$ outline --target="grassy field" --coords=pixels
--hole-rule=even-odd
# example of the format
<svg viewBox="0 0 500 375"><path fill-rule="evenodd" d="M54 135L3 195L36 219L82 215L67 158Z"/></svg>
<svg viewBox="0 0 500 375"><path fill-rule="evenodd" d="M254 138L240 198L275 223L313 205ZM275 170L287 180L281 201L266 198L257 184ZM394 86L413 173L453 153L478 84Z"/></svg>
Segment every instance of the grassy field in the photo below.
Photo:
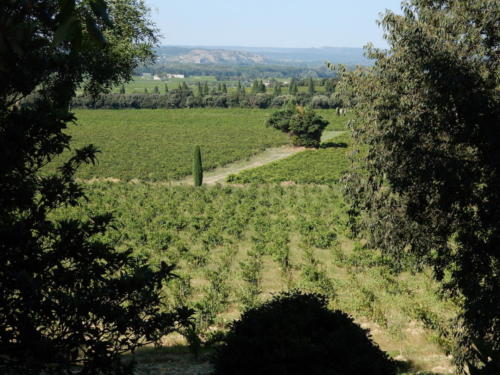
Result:
<svg viewBox="0 0 500 375"><path fill-rule="evenodd" d="M349 167L349 162L346 156L350 150L351 139L349 135L345 134L323 143L320 149L314 150L307 150L296 154L290 157L256 168L243 171L236 175L229 176L227 181L231 183L273 183L292 182L300 184L334 184L338 182L342 174Z"/></svg>
<svg viewBox="0 0 500 375"><path fill-rule="evenodd" d="M224 187L196 188L184 186L173 187L151 184L95 183L88 186L89 203L77 209L61 212L61 217L81 217L86 213L114 212L116 229L105 236L107 240L115 242L120 249L132 248L138 256L146 258L154 267L162 261L177 263L179 278L164 291L170 305L186 304L195 307L198 333L208 339L214 331L226 329L229 322L238 317L241 310L256 305L277 291L295 288L322 293L329 296L332 308L339 308L353 315L361 324L371 329L374 338L391 356L411 362L409 373L420 371L434 371L438 368L449 369L448 360L439 347L436 335L417 322L417 317L426 316L437 325L454 310L435 296L436 285L425 275L393 275L385 259L376 252L363 247L362 243L350 240L347 235L344 206L336 186L287 186L271 185L240 187Z"/></svg>

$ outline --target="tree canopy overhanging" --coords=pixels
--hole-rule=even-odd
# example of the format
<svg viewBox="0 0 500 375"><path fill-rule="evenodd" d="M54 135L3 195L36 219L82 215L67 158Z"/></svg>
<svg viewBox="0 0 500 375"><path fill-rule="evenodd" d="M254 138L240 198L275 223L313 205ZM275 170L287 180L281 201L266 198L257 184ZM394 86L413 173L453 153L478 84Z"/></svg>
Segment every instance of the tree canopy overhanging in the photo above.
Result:
<svg viewBox="0 0 500 375"><path fill-rule="evenodd" d="M104 92L111 86L127 81L136 66L153 58L152 48L157 42L157 31L148 17L148 11L142 0L5 0L0 5L0 327L0 373L5 374L68 374L77 372L84 374L127 374L127 366L120 361L120 354L157 340L180 325L189 324L190 310L182 308L172 311L163 311L160 291L165 281L173 277L173 265L162 264L154 271L144 261L131 257L131 250L119 252L111 244L99 241L99 235L105 231L112 219L110 215L55 221L50 219L51 212L60 207L77 205L84 197L83 189L74 181L73 175L80 164L95 161L96 148L91 145L75 151L54 175L39 175L41 168L70 146L70 138L63 130L76 119L69 110L69 104L77 88L83 85L88 94L95 95Z"/></svg>
<svg viewBox="0 0 500 375"><path fill-rule="evenodd" d="M354 232L368 237L370 246L381 249L395 260L398 269L432 266L435 278L441 282L443 292L461 307L461 314L453 326L453 334L458 344L452 355L460 370L467 368L471 374L500 374L500 113L499 68L500 12L498 0L413 0L403 3L401 15L387 11L380 21L389 45L388 51L368 47L367 53L375 62L374 67L344 74L338 88L343 100L354 106L356 115L351 128L358 145L352 170L346 178L346 192L349 199Z"/></svg>

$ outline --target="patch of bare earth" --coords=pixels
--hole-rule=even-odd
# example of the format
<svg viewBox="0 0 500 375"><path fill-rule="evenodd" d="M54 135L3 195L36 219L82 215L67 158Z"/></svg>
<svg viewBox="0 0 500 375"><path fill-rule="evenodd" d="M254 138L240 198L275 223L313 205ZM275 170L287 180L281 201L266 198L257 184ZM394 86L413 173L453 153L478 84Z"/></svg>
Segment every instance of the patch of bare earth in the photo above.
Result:
<svg viewBox="0 0 500 375"><path fill-rule="evenodd" d="M286 158L297 153L307 149L303 147L283 146L282 147L270 148L245 160L241 160L236 162L231 163L223 167L219 167L212 171L204 172L203 184L207 185L211 185L224 182L229 175L238 173L245 170L254 168L279 160ZM189 176L183 179L171 183L175 185L188 185L192 184L192 176Z"/></svg>
<svg viewBox="0 0 500 375"><path fill-rule="evenodd" d="M240 160L204 173L203 185L209 185L220 184L224 183L227 177L232 174L236 174L245 170L254 168L279 160L286 158L292 155L307 149L303 147L285 146L281 147L270 148L245 160ZM179 180L165 181L149 182L138 179L133 179L127 182L133 184L137 184L143 182L156 185L193 185L193 179L191 175ZM106 178L76 179L79 182L90 184L101 182L106 182L117 183L122 182L119 178L108 177Z"/></svg>

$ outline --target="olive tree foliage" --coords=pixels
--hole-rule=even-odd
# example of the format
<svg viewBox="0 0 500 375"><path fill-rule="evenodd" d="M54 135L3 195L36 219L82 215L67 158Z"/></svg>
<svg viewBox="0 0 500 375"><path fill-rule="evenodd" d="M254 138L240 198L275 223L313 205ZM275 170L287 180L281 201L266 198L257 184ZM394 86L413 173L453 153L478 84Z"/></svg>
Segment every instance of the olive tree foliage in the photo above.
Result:
<svg viewBox="0 0 500 375"><path fill-rule="evenodd" d="M498 0L413 0L402 4L402 15L386 12L381 21L389 46L388 50L367 49L367 55L376 61L372 69L344 73L338 91L355 109L355 118L351 126L357 145L352 172L346 177L346 192L350 202L353 229L369 239L370 245L392 256L398 268L432 266L435 278L440 281L444 295L456 301L462 311L451 329L458 345L453 355L459 368L472 374L500 374L500 173L499 26L500 14Z"/></svg>
<svg viewBox="0 0 500 375"><path fill-rule="evenodd" d="M163 311L160 292L165 281L172 278L173 265L163 264L153 271L144 261L133 257L130 250L117 252L111 243L103 243L99 236L109 227L111 215L102 215L79 219L53 220L50 215L55 209L79 204L84 198L84 189L73 180L74 171L83 163L95 162L96 147L89 146L73 151L72 156L52 175L40 175L40 169L70 146L70 137L63 131L75 118L68 109L77 88L83 85L90 94L98 94L113 85L128 81L135 66L152 58L151 47L156 44L156 30L147 18L147 10L141 0L5 0L0 3L0 312L0 374L122 374L127 372L118 355L126 351L132 351L141 344L157 341L161 336L188 322L190 311L180 308L175 311ZM30 95L29 105L24 99Z"/></svg>

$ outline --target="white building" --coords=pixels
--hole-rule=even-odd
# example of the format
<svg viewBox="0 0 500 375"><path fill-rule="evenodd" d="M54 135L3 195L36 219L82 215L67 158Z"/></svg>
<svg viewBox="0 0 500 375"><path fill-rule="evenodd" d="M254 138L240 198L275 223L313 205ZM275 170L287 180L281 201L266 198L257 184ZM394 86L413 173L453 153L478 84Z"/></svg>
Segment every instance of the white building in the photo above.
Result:
<svg viewBox="0 0 500 375"><path fill-rule="evenodd" d="M183 74L166 74L166 77L169 78L177 78L184 79L185 77L185 75Z"/></svg>

